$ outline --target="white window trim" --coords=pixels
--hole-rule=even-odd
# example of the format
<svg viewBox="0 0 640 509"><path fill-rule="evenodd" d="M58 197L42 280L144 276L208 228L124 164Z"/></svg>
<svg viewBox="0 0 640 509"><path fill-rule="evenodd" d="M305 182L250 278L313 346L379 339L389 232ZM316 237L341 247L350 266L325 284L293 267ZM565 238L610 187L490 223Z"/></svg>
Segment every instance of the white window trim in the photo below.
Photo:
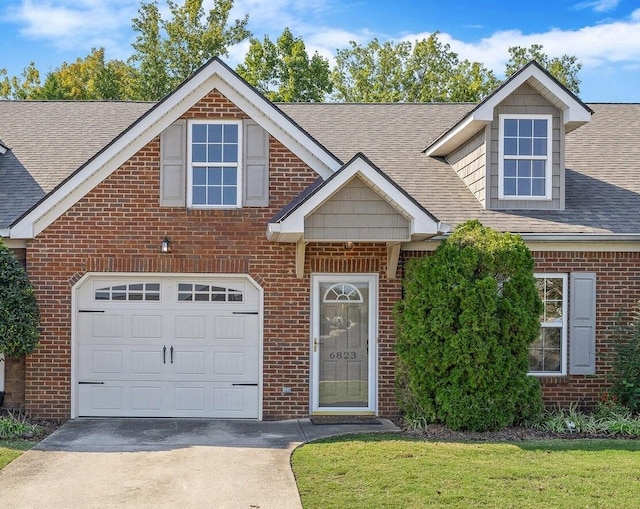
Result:
<svg viewBox="0 0 640 509"><path fill-rule="evenodd" d="M567 327L568 329L568 274L564 273L534 273L535 279L548 278L563 279L563 294L562 303L563 309L561 325L561 354L560 371L529 371L529 375L544 377L547 376L567 376L567 360L568 344L567 340L568 334ZM554 328L554 325L547 323L541 323L540 328Z"/></svg>
<svg viewBox="0 0 640 509"><path fill-rule="evenodd" d="M498 191L499 199L504 200L513 200L522 201L526 200L543 201L548 201L552 199L553 163L553 141L552 137L553 131L553 116L545 114L499 114L499 154L498 170L499 176ZM547 157L536 156L516 157L516 159L529 159L546 160L545 171L545 196L525 196L505 195L504 190L504 119L547 119Z"/></svg>
<svg viewBox="0 0 640 509"><path fill-rule="evenodd" d="M188 121L187 128L187 207L197 209L233 209L242 208L243 168L244 157L243 156L243 137L244 135L243 124L241 120L223 120L193 119ZM209 125L214 124L227 125L234 124L238 126L238 143L237 184L236 205L195 205L192 203L193 197L193 187L192 142L192 126L195 124L202 124ZM224 164L228 167L232 164Z"/></svg>

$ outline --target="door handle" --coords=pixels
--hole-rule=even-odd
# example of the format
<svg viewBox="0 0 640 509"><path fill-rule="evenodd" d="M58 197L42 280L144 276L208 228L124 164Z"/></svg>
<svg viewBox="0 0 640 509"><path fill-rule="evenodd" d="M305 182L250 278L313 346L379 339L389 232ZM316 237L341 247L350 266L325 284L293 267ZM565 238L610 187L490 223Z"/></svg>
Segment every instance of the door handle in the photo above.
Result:
<svg viewBox="0 0 640 509"><path fill-rule="evenodd" d="M166 364L166 346L163 346L163 364Z"/></svg>
<svg viewBox="0 0 640 509"><path fill-rule="evenodd" d="M313 343L313 351L316 352L317 352L318 342L317 338L314 338Z"/></svg>
<svg viewBox="0 0 640 509"><path fill-rule="evenodd" d="M170 361L172 365L173 363L173 357L174 349L173 344L170 348Z"/></svg>

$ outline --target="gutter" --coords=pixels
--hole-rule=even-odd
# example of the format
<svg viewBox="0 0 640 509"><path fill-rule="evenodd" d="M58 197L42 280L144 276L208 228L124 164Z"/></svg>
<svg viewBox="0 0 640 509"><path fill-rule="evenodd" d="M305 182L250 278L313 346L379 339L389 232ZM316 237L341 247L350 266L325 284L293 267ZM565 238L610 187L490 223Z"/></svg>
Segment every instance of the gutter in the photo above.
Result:
<svg viewBox="0 0 640 509"><path fill-rule="evenodd" d="M547 250L560 251L592 252L596 251L617 252L640 252L640 234L623 234L581 233L557 234L525 233L519 235L532 251L543 251ZM402 251L434 251L441 242L449 237L451 233L443 233L422 241L403 243L401 247Z"/></svg>

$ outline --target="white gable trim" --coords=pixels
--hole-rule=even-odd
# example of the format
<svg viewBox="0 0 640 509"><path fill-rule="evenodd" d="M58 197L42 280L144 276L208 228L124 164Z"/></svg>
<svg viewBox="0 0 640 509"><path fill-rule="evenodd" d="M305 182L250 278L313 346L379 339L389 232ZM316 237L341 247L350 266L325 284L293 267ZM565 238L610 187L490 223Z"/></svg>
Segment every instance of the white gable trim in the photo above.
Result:
<svg viewBox="0 0 640 509"><path fill-rule="evenodd" d="M298 242L304 239L304 219L316 210L354 177L358 176L405 216L410 220L410 236L423 238L430 237L448 231L449 226L438 221L431 216L414 201L388 180L361 155L358 155L299 206L283 219L278 221L269 223L267 229L267 240L278 242Z"/></svg>
<svg viewBox="0 0 640 509"><path fill-rule="evenodd" d="M457 124L440 138L426 148L425 153L429 156L444 157L494 120L494 108L522 85L527 82L548 99L553 98L563 112L563 121L565 125L570 124L576 126L590 121L592 112L564 87L548 75L539 65L532 62L517 73Z"/></svg>
<svg viewBox="0 0 640 509"><path fill-rule="evenodd" d="M0 142L0 155L1 155L5 154L8 150L8 147L7 147Z"/></svg>
<svg viewBox="0 0 640 509"><path fill-rule="evenodd" d="M212 59L187 81L141 118L93 159L46 197L32 210L10 228L10 237L23 239L35 237L107 177L206 95L214 89L218 90L325 179L339 169L341 163L276 107L252 88L218 59Z"/></svg>

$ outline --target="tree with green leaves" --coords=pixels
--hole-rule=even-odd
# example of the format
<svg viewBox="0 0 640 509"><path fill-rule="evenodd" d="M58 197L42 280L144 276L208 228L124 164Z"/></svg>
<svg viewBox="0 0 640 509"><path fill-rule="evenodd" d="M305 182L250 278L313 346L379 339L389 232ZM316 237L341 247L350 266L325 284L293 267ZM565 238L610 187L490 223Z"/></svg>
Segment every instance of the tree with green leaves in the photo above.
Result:
<svg viewBox="0 0 640 509"><path fill-rule="evenodd" d="M155 0L141 2L139 16L133 20L133 29L138 35L133 45L135 52L128 61L137 67L138 77L138 95L140 99L151 100L158 100L172 91L210 58L228 54L228 48L245 40L251 35L247 29L248 15L229 23L230 12L233 6L233 0L215 0L212 8L206 13L203 7L203 0L185 0L183 5L168 0L170 19L163 19Z"/></svg>
<svg viewBox="0 0 640 509"><path fill-rule="evenodd" d="M21 100L34 98L32 97L39 90L41 85L40 74L33 61L24 69L20 77L16 76L8 77L6 69L0 69L0 98L9 98Z"/></svg>
<svg viewBox="0 0 640 509"><path fill-rule="evenodd" d="M505 75L509 77L529 62L535 60L562 84L575 94L579 94L580 79L578 78L578 74L582 67L576 56L572 56L565 54L559 57L551 57L543 52L543 45L537 44L533 44L528 48L516 46L508 48L510 58L506 65Z"/></svg>
<svg viewBox="0 0 640 509"><path fill-rule="evenodd" d="M39 338L39 311L34 291L25 271L11 250L0 241L0 352L9 357L19 357L29 354L37 347Z"/></svg>
<svg viewBox="0 0 640 509"><path fill-rule="evenodd" d="M454 233L438 247L434 255L412 260L406 266L403 298L396 307L398 370L397 386L400 406L408 418L430 423L441 423L451 428L479 431L494 430L538 417L542 409L541 391L538 379L528 376L528 347L539 335L541 306L533 273L534 263L530 251L519 236L495 231L484 227L475 219L457 227Z"/></svg>
<svg viewBox="0 0 640 509"><path fill-rule="evenodd" d="M448 44L443 44L438 38L438 34L434 33L427 38L413 43L406 41L397 43L391 42L380 43L376 38L365 46L352 42L349 48L336 51L336 64L332 74L335 100L349 102L423 102L478 101L490 93L499 83L492 71L480 63L461 60Z"/></svg>
<svg viewBox="0 0 640 509"><path fill-rule="evenodd" d="M106 61L104 48L95 48L84 58L78 58L72 63L63 62L61 66L50 72L46 75L44 83L40 83L40 74L33 61L22 73L22 80L16 77L9 79L5 77L0 84L0 96L7 98L20 99L67 100L93 100L134 99L132 85L135 79L135 70L123 62L118 60Z"/></svg>
<svg viewBox="0 0 640 509"><path fill-rule="evenodd" d="M254 86L273 102L321 102L332 89L330 75L329 61L316 52L310 59L302 38L294 37L289 28L285 28L283 32L274 44L267 35L262 42L255 38L250 39L250 46L243 63L237 66L237 73Z"/></svg>

